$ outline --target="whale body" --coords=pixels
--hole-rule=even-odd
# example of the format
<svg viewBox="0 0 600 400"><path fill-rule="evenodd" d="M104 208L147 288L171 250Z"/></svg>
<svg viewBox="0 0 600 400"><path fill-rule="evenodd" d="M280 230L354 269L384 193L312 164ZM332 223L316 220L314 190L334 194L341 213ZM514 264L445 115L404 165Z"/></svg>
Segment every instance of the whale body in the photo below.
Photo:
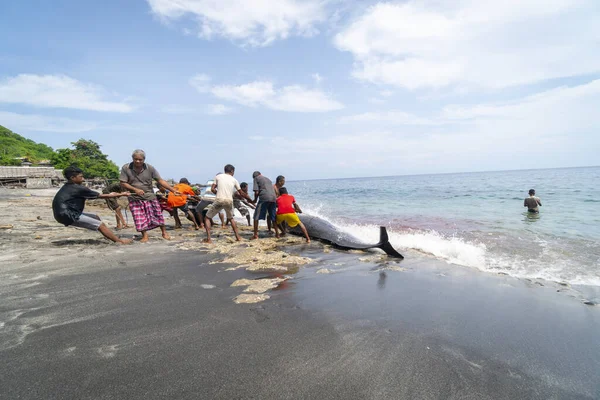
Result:
<svg viewBox="0 0 600 400"><path fill-rule="evenodd" d="M389 242L389 238L385 227L380 227L380 239L378 243L374 244L369 244L365 243L351 234L342 231L334 225L325 220L315 216L303 214L298 214L301 221L307 230L310 237L316 239L330 243L339 248L344 249L351 249L364 250L374 248L378 248L382 250L389 256L402 259L404 258L400 253L395 250ZM291 233L303 235L299 226L290 229Z"/></svg>

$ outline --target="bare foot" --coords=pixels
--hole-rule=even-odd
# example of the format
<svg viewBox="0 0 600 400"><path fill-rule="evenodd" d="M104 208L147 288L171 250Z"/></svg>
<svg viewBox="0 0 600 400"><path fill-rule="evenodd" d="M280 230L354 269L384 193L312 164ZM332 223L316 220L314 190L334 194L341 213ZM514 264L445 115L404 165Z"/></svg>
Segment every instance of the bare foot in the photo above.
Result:
<svg viewBox="0 0 600 400"><path fill-rule="evenodd" d="M125 229L129 228L129 225L123 225L122 228Z"/></svg>
<svg viewBox="0 0 600 400"><path fill-rule="evenodd" d="M236 241L241 241L241 238L238 236L236 236Z"/></svg>
<svg viewBox="0 0 600 400"><path fill-rule="evenodd" d="M250 240L254 240L258 239L258 235L253 235L250 239Z"/></svg>
<svg viewBox="0 0 600 400"><path fill-rule="evenodd" d="M210 239L206 239L206 238L202 240L203 243L212 244L212 240Z"/></svg>
<svg viewBox="0 0 600 400"><path fill-rule="evenodd" d="M195 226L195 230L200 230L201 227L197 226Z"/></svg>
<svg viewBox="0 0 600 400"><path fill-rule="evenodd" d="M306 240L307 243L311 243L311 240L309 239Z"/></svg>
<svg viewBox="0 0 600 400"><path fill-rule="evenodd" d="M162 235L163 239L167 240L171 240L171 238L169 234L166 233Z"/></svg>
<svg viewBox="0 0 600 400"><path fill-rule="evenodd" d="M140 243L144 243L148 242L149 238L147 235L146 237L142 237L140 241Z"/></svg>
<svg viewBox="0 0 600 400"><path fill-rule="evenodd" d="M131 244L133 241L130 239L121 239L116 243L126 245L128 244Z"/></svg>
<svg viewBox="0 0 600 400"><path fill-rule="evenodd" d="M182 226L181 225L177 225L173 228L176 229L182 229Z"/></svg>

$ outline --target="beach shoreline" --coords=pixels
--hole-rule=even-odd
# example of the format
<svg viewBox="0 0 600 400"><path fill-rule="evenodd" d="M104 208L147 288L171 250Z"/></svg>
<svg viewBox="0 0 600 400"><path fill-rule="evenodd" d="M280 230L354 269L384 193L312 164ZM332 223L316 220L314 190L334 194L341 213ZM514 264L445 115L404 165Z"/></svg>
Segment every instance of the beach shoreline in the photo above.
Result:
<svg viewBox="0 0 600 400"><path fill-rule="evenodd" d="M518 279L434 261L409 250L404 261L391 260L376 252L342 252L317 242L307 246L297 237L233 243L231 229L215 229L215 247L199 243L204 231L168 230L175 240L163 241L159 232L150 233L150 244L112 245L95 232L64 227L53 220L49 205L51 193L9 191L10 196L0 196L0 225L11 224L15 227L0 231L0 298L0 350L3 360L0 383L7 398L504 398L561 398L594 399L600 392L600 340L595 333L600 329L600 308L582 303L598 295L597 288L568 287L552 282ZM110 210L94 205L85 210L98 213L114 228ZM252 251L258 255L231 264L232 248L238 252ZM265 283L257 286L258 293L243 293L252 286L231 286L241 280ZM242 294L260 296L259 303L235 304ZM262 266L277 264L281 268L249 268L253 263ZM131 228L118 233L131 238L136 233ZM241 235L245 238L251 233L245 227ZM273 254L282 260L274 263Z"/></svg>

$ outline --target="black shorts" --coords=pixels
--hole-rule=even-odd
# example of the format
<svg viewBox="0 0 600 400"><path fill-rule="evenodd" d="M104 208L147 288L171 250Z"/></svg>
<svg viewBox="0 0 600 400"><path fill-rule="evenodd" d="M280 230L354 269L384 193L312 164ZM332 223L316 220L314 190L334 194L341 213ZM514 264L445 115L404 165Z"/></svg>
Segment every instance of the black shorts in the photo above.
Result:
<svg viewBox="0 0 600 400"><path fill-rule="evenodd" d="M189 210L188 204L187 203L183 205L178 207L173 207L173 210L181 210L184 214L188 215L187 214Z"/></svg>

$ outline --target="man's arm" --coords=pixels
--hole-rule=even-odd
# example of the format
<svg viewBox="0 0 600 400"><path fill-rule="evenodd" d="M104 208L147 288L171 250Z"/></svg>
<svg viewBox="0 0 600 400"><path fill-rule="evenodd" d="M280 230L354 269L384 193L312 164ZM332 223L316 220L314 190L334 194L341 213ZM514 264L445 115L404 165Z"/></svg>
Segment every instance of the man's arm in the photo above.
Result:
<svg viewBox="0 0 600 400"><path fill-rule="evenodd" d="M527 203L527 199L525 199L524 202L524 207L528 207Z"/></svg>
<svg viewBox="0 0 600 400"><path fill-rule="evenodd" d="M292 204L297 214L298 213L302 213L302 211L299 205L294 201Z"/></svg>
<svg viewBox="0 0 600 400"><path fill-rule="evenodd" d="M175 195L180 195L180 193L176 190L164 180L161 178L157 179L157 180L160 185L164 187Z"/></svg>
<svg viewBox="0 0 600 400"><path fill-rule="evenodd" d="M249 202L253 202L253 201L248 194L246 194L243 190L239 189L238 188L237 193L238 195L244 199L248 200Z"/></svg>
<svg viewBox="0 0 600 400"><path fill-rule="evenodd" d="M112 193L105 194L101 194L97 197L102 199L109 198L119 197L128 196L132 193L128 192L123 192L119 193L115 192L110 192Z"/></svg>
<svg viewBox="0 0 600 400"><path fill-rule="evenodd" d="M210 191L214 194L217 194L217 185L215 180L211 186L211 187Z"/></svg>
<svg viewBox="0 0 600 400"><path fill-rule="evenodd" d="M140 196L142 196L144 195L144 191L142 189L138 189L131 185L127 182L125 181L121 181L121 186L122 188L127 190L128 191L136 194Z"/></svg>
<svg viewBox="0 0 600 400"><path fill-rule="evenodd" d="M542 206L541 199L537 197L535 198L538 205L541 206Z"/></svg>

